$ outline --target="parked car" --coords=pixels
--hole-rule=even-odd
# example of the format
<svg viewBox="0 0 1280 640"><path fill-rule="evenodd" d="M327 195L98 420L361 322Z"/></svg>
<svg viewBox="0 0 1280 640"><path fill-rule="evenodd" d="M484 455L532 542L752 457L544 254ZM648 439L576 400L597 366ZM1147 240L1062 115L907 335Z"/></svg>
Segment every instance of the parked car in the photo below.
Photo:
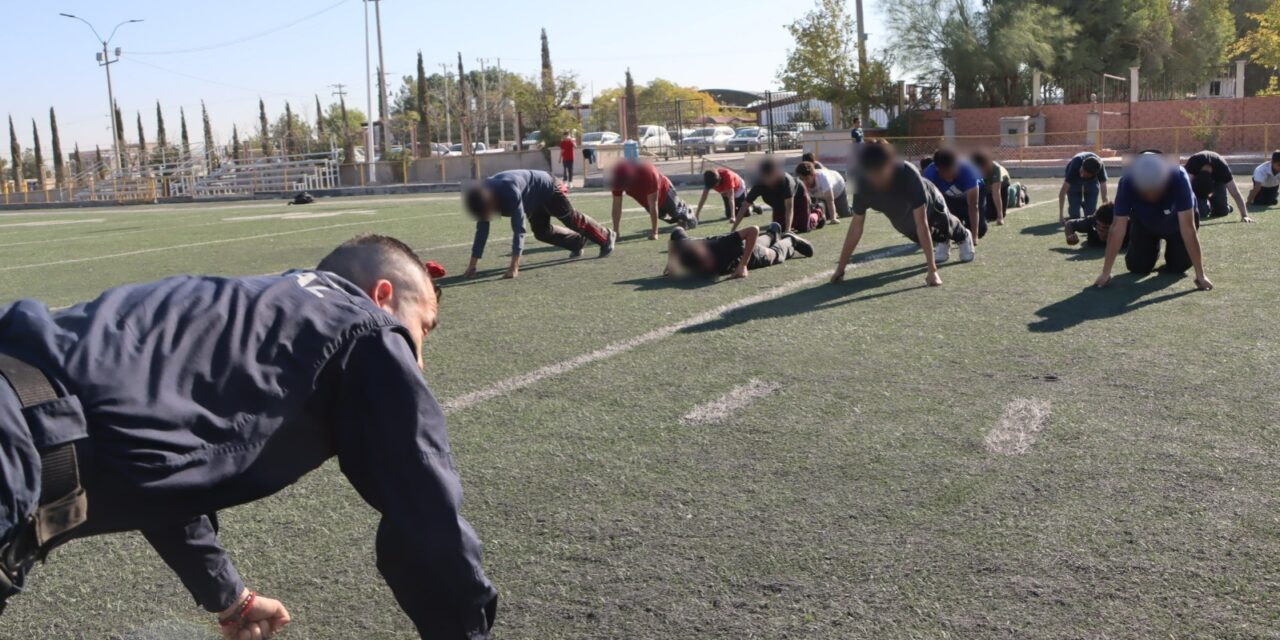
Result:
<svg viewBox="0 0 1280 640"><path fill-rule="evenodd" d="M654 153L664 153L672 149L673 145L673 141L668 131L665 127L658 125L640 125L637 130L639 147L644 150Z"/></svg>
<svg viewBox="0 0 1280 640"><path fill-rule="evenodd" d="M436 155L444 156L450 154L450 147L442 143L435 142L431 144L432 153Z"/></svg>
<svg viewBox="0 0 1280 640"><path fill-rule="evenodd" d="M603 131L599 132L588 132L583 135L582 147L594 147L604 145L612 145L621 144L622 138L620 134L610 131Z"/></svg>
<svg viewBox="0 0 1280 640"><path fill-rule="evenodd" d="M447 155L452 156L462 156L464 147L461 143L456 143L450 147ZM486 144L479 142L475 142L473 145L473 152L477 154L489 152Z"/></svg>
<svg viewBox="0 0 1280 640"><path fill-rule="evenodd" d="M726 149L728 143L734 136L734 130L727 126L717 126L713 127L706 127L695 130L692 134L684 138L680 145L681 151L693 153L712 153Z"/></svg>
<svg viewBox="0 0 1280 640"><path fill-rule="evenodd" d="M669 131L673 141L678 144L686 138L693 134L694 130L687 128L679 128Z"/></svg>
<svg viewBox="0 0 1280 640"><path fill-rule="evenodd" d="M808 131L815 131L814 124L807 122L791 122L793 123L778 124L774 127L775 137L775 142L780 149L796 149L801 148L801 134Z"/></svg>
<svg viewBox="0 0 1280 640"><path fill-rule="evenodd" d="M532 131L526 135L525 139L520 142L519 150L529 150L542 149L544 146L541 137L541 131Z"/></svg>
<svg viewBox="0 0 1280 640"><path fill-rule="evenodd" d="M745 127L737 130L726 146L728 151L742 152L757 151L768 148L770 131L767 127Z"/></svg>

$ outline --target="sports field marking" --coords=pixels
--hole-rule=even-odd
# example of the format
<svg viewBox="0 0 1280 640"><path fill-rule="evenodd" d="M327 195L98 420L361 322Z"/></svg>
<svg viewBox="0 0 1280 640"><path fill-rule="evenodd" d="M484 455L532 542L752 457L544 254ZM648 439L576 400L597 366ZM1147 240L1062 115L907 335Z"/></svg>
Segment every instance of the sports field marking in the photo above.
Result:
<svg viewBox="0 0 1280 640"><path fill-rule="evenodd" d="M305 212L292 212L223 218L224 222L267 220L279 219L288 220L299 220L336 217L346 215L375 215L377 210L369 209L359 209L357 210L319 211Z"/></svg>
<svg viewBox="0 0 1280 640"><path fill-rule="evenodd" d="M613 357L639 347L668 337L684 329L714 321L733 311L777 298L829 278L831 272L824 270L788 283L693 316L683 321L658 328L643 334L619 341L597 350L537 369L531 372L506 379L479 390L445 401L443 407L447 413L463 410L492 399L535 384L545 379L561 375L591 363ZM919 250L916 245L900 245L864 253L853 262L860 263L892 257L907 255Z"/></svg>
<svg viewBox="0 0 1280 640"><path fill-rule="evenodd" d="M40 263L0 267L0 272L97 261L183 249L278 237L368 224L367 221L335 224L285 231L204 241L159 247L155 247L99 256L93 256ZM415 218L420 216L400 216L402 217L384 219L380 221L384 223Z"/></svg>
<svg viewBox="0 0 1280 640"><path fill-rule="evenodd" d="M67 220L42 220L17 223L8 223L0 224L0 228L23 227L39 227L101 223L107 221L102 218L97 218L93 219Z"/></svg>
<svg viewBox="0 0 1280 640"><path fill-rule="evenodd" d="M680 424L687 426L701 426L719 424L736 412L747 407L759 399L772 393L782 386L778 383L751 379L747 383L734 388L722 396L712 401L697 406L680 418Z"/></svg>
<svg viewBox="0 0 1280 640"><path fill-rule="evenodd" d="M1050 412L1050 404L1047 400L1033 399L1014 399L1005 406L1004 411L997 423L984 437L984 446L993 453L1005 455L1018 455L1027 453L1047 423Z"/></svg>

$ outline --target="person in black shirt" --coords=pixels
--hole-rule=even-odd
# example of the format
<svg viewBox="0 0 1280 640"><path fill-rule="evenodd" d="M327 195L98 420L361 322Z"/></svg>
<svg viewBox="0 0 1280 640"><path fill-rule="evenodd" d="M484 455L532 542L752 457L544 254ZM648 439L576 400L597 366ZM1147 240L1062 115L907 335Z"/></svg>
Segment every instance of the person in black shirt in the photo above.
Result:
<svg viewBox="0 0 1280 640"><path fill-rule="evenodd" d="M763 233L758 227L750 226L731 233L699 239L690 237L684 229L674 229L669 242L668 261L663 275L674 276L684 273L700 277L713 279L722 276L746 278L750 270L781 264L798 253L806 258L813 255L813 245L792 233L783 233L780 225L774 221Z"/></svg>
<svg viewBox="0 0 1280 640"><path fill-rule="evenodd" d="M806 232L820 227L823 221L822 215L814 212L808 191L803 183L785 171L773 159L767 159L761 162L757 179L746 195L745 201L739 207L733 226L735 230L745 217L749 215L752 207L758 199L762 199L772 210L773 221L779 223L784 230Z"/></svg>
<svg viewBox="0 0 1280 640"><path fill-rule="evenodd" d="M1065 231L1067 244L1073 246L1080 244L1081 240L1079 234L1084 233L1086 237L1086 247L1095 248L1105 248L1114 216L1114 203L1108 203L1098 207L1095 213L1079 219L1070 219L1066 221ZM1122 244L1122 249L1127 245L1127 236Z"/></svg>
<svg viewBox="0 0 1280 640"><path fill-rule="evenodd" d="M1241 222L1249 223L1254 221L1249 216L1244 200L1236 185L1230 168L1222 156L1215 152L1206 150L1191 155L1183 166L1191 179L1192 188L1196 198L1199 218L1224 217L1233 212L1226 195L1230 193L1241 214Z"/></svg>

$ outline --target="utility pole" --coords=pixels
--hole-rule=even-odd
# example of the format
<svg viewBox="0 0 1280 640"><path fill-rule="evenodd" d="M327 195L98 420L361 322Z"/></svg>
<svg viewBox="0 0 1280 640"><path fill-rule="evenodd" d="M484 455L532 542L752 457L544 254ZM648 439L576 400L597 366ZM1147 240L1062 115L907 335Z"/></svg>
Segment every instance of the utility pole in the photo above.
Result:
<svg viewBox="0 0 1280 640"><path fill-rule="evenodd" d="M342 136L344 153L349 150L347 146L351 144L350 139L349 123L345 101L345 97L347 93L345 90L346 85L341 83L330 85L330 87L336 89L331 95L339 96L340 115L342 122ZM354 164L354 158L347 158L347 160Z"/></svg>
<svg viewBox="0 0 1280 640"><path fill-rule="evenodd" d="M868 64L866 45L867 36L865 30L865 25L863 5L863 0L855 0L857 25L857 46L859 70L859 77L862 78L866 72ZM860 115L863 121L863 126L869 126L869 111L868 107L865 103L860 106Z"/></svg>
<svg viewBox="0 0 1280 640"><path fill-rule="evenodd" d="M390 130L388 98L385 77L386 72L383 49L380 13L380 0L366 0L374 3L379 65L379 90L381 98L381 105L379 117L382 127L382 136L383 154L388 153L390 148Z"/></svg>
<svg viewBox="0 0 1280 640"><path fill-rule="evenodd" d="M374 161L374 134L373 129L374 123L373 108L371 55L369 29L368 0L364 1L364 11L366 50L366 77L367 113L366 139L365 150L368 179L368 183L376 183L376 165Z"/></svg>
<svg viewBox="0 0 1280 640"><path fill-rule="evenodd" d="M102 52L95 55L99 65L105 68L109 101L109 118L111 123L113 135L113 146L115 158L115 167L117 171L122 170L121 150L119 144L121 133L118 129L115 116L116 104L114 99L110 66L120 60L122 50L118 46L114 52L115 58L112 60L109 44L120 27L127 24L144 22L142 19L135 19L127 20L116 25L107 38L103 39L89 21L71 14L60 13L61 16L81 21L88 26L102 46Z"/></svg>
<svg viewBox="0 0 1280 640"><path fill-rule="evenodd" d="M508 101L505 92L505 81L500 58L497 59L498 82L498 88L500 100L499 114L500 134L499 141L506 140L505 115Z"/></svg>
<svg viewBox="0 0 1280 640"><path fill-rule="evenodd" d="M481 107L480 111L481 115L484 119L484 142L487 146L490 140L489 117L487 102L487 78L486 67L487 59L482 58L478 58L477 61L480 66L481 90Z"/></svg>
<svg viewBox="0 0 1280 640"><path fill-rule="evenodd" d="M443 81L445 96L444 102L446 122L446 136L447 144L452 146L451 111L451 105L449 87L449 73L447 63L439 63L442 70Z"/></svg>

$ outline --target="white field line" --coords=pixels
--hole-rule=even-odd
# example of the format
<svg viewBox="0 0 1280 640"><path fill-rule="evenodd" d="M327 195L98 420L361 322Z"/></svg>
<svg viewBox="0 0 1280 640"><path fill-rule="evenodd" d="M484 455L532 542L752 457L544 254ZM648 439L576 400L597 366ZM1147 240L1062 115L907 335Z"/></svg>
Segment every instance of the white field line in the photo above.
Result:
<svg viewBox="0 0 1280 640"><path fill-rule="evenodd" d="M719 424L736 412L750 405L758 399L768 395L779 389L781 385L775 382L765 382L752 378L746 384L736 387L717 399L695 407L679 419L682 425L689 426L699 426Z"/></svg>
<svg viewBox="0 0 1280 640"><path fill-rule="evenodd" d="M98 256L92 256L40 263L0 267L0 272L82 263L176 250L271 238L368 224L367 221L326 225L302 229L227 238L159 247L155 247ZM414 218L418 216L404 216L380 221L389 222Z"/></svg>
<svg viewBox="0 0 1280 640"><path fill-rule="evenodd" d="M743 299L722 305L679 322L655 329L646 333L619 341L597 350L537 369L531 372L506 379L486 387L443 402L446 413L463 410L492 399L535 384L545 379L561 375L597 361L604 360L642 346L668 337L684 329L714 321L733 311L771 300L812 285L830 277L830 272L822 271ZM856 262L864 262L909 254L918 250L915 245L900 245L862 254Z"/></svg>
<svg viewBox="0 0 1280 640"><path fill-rule="evenodd" d="M1030 448L1046 425L1050 412L1050 404L1047 400L1033 399L1014 399L1006 405L1003 413L997 423L984 437L984 446L993 453L1005 455L1020 455L1028 452Z"/></svg>
<svg viewBox="0 0 1280 640"><path fill-rule="evenodd" d="M14 223L10 223L0 224L0 228L31 227L39 227L101 223L107 221L102 218L96 218L94 219L62 220L42 220Z"/></svg>
<svg viewBox="0 0 1280 640"><path fill-rule="evenodd" d="M290 220L323 218L347 215L375 215L377 210L369 209L324 211L292 212L233 217L222 219L227 222L240 221L273 220L277 219Z"/></svg>

